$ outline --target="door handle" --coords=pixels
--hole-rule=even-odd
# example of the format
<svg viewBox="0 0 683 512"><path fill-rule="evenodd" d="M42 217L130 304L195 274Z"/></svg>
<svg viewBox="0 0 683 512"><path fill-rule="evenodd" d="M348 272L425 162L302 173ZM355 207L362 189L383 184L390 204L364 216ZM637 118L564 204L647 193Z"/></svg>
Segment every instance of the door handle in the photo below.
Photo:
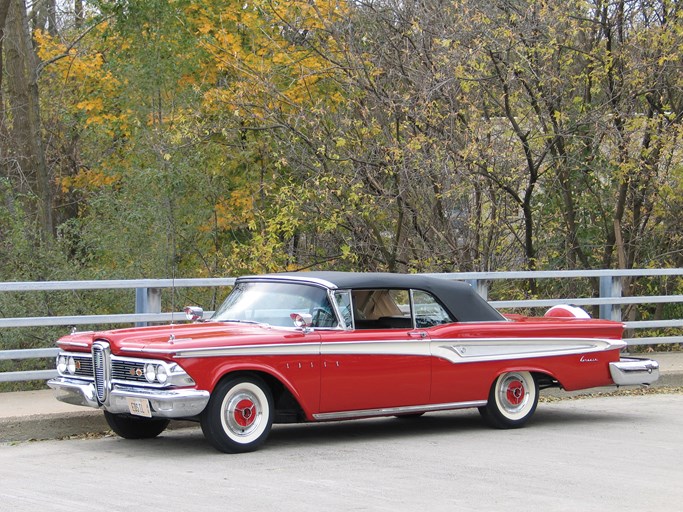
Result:
<svg viewBox="0 0 683 512"><path fill-rule="evenodd" d="M409 333L408 331L408 336L415 338L421 338L423 339L427 337L427 333L424 331L410 331Z"/></svg>

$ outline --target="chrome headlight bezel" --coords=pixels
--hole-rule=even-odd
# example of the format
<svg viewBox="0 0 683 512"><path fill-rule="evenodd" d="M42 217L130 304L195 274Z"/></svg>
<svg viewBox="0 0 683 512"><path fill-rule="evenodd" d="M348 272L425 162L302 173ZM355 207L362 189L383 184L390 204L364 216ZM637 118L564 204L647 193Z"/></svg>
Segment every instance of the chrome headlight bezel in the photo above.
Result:
<svg viewBox="0 0 683 512"><path fill-rule="evenodd" d="M194 387L195 382L177 362L163 360L140 358L132 358L112 355L110 359L112 364L116 367L116 364L129 366L130 376L119 373L112 376L111 380L113 384L142 386L160 389L169 388ZM56 358L56 367L58 374L62 377L92 381L94 377L90 370L87 374L83 373L90 365L85 363L84 359L92 360L90 353L60 352Z"/></svg>
<svg viewBox="0 0 683 512"><path fill-rule="evenodd" d="M136 359L117 356L112 356L112 358L122 362L129 361L133 363L144 363L144 375L146 383L155 387L187 387L195 385L195 381L177 363L158 360L150 360L135 358ZM129 383L123 379L114 379L115 382Z"/></svg>
<svg viewBox="0 0 683 512"><path fill-rule="evenodd" d="M67 360L66 369L69 375L74 376L76 373L76 364L75 360L73 356L69 356Z"/></svg>
<svg viewBox="0 0 683 512"><path fill-rule="evenodd" d="M65 375L67 371L67 364L68 360L66 355L62 354L59 354L56 361L56 368L59 374L61 375Z"/></svg>

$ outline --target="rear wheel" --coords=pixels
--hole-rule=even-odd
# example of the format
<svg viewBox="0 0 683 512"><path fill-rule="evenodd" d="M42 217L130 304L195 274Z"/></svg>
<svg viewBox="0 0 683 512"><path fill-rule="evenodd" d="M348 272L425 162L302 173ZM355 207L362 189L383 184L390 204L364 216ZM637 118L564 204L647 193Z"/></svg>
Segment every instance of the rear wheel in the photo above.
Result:
<svg viewBox="0 0 683 512"><path fill-rule="evenodd" d="M238 377L220 382L212 394L209 403L200 418L201 427L206 438L215 448L226 453L242 453L256 450L264 443L270 431L273 420L273 400L271 391L268 387L259 377Z"/></svg>
<svg viewBox="0 0 683 512"><path fill-rule="evenodd" d="M532 375L526 371L516 371L500 375L493 384L490 391L487 405L478 409L482 416L491 426L504 429L521 427L526 424L533 414L537 406L539 393L538 384Z"/></svg>
<svg viewBox="0 0 683 512"><path fill-rule="evenodd" d="M164 431L171 420L165 419L137 417L110 413L104 410L104 415L107 422L111 429L118 435L126 439L147 439L156 437Z"/></svg>

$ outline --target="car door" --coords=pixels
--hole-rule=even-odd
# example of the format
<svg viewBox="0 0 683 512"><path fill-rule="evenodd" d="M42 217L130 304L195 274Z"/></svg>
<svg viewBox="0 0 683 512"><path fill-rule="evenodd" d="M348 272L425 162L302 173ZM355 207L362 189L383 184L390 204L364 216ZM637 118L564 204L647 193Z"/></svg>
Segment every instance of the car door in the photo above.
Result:
<svg viewBox="0 0 683 512"><path fill-rule="evenodd" d="M425 329L415 328L409 290L363 290L353 292L353 318L347 318L354 324L351 330L321 331L321 388L320 411L324 413L347 411L366 411L428 404L431 370L429 336ZM368 306L373 299L377 304Z"/></svg>

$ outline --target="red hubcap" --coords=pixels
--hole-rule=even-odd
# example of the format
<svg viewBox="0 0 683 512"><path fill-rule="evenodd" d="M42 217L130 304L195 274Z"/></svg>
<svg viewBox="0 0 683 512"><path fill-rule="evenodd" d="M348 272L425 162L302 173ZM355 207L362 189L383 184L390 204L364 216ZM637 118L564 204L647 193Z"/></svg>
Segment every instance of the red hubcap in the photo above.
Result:
<svg viewBox="0 0 683 512"><path fill-rule="evenodd" d="M236 423L242 427L246 428L252 424L255 420L257 416L255 404L251 400L247 399L241 399L238 403L234 410L234 418Z"/></svg>
<svg viewBox="0 0 683 512"><path fill-rule="evenodd" d="M524 400L525 394L525 390L523 382L515 380L517 381L510 382L507 388L506 393L506 398L509 403L513 405L519 405Z"/></svg>

